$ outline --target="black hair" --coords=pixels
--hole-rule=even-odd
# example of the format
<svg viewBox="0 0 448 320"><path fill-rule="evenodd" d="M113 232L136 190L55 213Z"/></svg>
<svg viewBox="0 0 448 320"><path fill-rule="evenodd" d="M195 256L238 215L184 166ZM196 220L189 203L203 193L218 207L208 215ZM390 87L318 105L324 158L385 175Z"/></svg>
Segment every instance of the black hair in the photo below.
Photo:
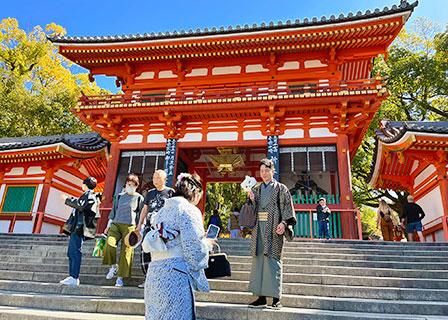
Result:
<svg viewBox="0 0 448 320"><path fill-rule="evenodd" d="M269 159L265 158L261 160L259 164L259 168L261 168L262 165L264 165L268 168L272 169L276 169L275 168L273 161Z"/></svg>
<svg viewBox="0 0 448 320"><path fill-rule="evenodd" d="M238 207L234 207L234 211L233 209L234 212L239 212L239 208Z"/></svg>
<svg viewBox="0 0 448 320"><path fill-rule="evenodd" d="M202 192L203 190L202 181L198 174L190 174L182 173L177 180L175 186L175 192L173 196L181 196L189 201L193 201L195 196L197 192Z"/></svg>
<svg viewBox="0 0 448 320"><path fill-rule="evenodd" d="M128 182L132 182L137 188L139 185L139 179L137 175L133 174L129 174L126 179L125 184Z"/></svg>
<svg viewBox="0 0 448 320"><path fill-rule="evenodd" d="M85 184L89 189L94 190L97 185L97 179L93 177L89 177L85 179L84 178L83 184Z"/></svg>
<svg viewBox="0 0 448 320"><path fill-rule="evenodd" d="M218 209L214 209L213 211L213 215L218 215L219 213Z"/></svg>

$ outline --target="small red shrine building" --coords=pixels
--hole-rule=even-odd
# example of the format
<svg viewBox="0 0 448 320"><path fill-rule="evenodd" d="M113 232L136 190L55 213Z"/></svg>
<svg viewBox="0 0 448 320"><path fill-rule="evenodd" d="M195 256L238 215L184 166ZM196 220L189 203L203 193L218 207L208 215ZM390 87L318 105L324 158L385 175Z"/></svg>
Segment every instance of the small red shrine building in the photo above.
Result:
<svg viewBox="0 0 448 320"><path fill-rule="evenodd" d="M414 196L415 202L421 206L426 215L422 222L424 226L424 234L427 241L448 241L448 227L447 223L448 213L448 122L389 121L382 120L379 128L376 132L377 142L373 170L369 184L378 189L387 189L397 191L407 191Z"/></svg>
<svg viewBox="0 0 448 320"><path fill-rule="evenodd" d="M57 37L50 39L58 48L60 54L90 71L91 81L97 75L115 76L117 85L125 93L106 96L83 96L73 112L111 143L110 157L104 187L104 208L110 207L114 195L120 190L128 173L138 173L144 186L149 185L153 171L162 167L167 171L170 185L178 173L186 171L198 173L206 182L241 182L245 175L256 176L259 160L267 156L276 163L276 177L292 190L299 219L296 236L313 237L315 224L309 210L314 210L318 196L326 196L335 214L332 223L332 238L357 238L350 174L350 163L376 111L388 94L382 79L371 77L372 59L386 51L418 4L401 1L400 5L353 14L282 22L160 33L99 37Z"/></svg>
<svg viewBox="0 0 448 320"><path fill-rule="evenodd" d="M60 197L62 193L73 196L78 197L82 194L81 183L87 176L95 176L99 182L96 191L101 192L103 188L108 160L108 142L97 133L36 137L8 138L0 138L0 232L31 233L59 233L61 227L72 211Z"/></svg>

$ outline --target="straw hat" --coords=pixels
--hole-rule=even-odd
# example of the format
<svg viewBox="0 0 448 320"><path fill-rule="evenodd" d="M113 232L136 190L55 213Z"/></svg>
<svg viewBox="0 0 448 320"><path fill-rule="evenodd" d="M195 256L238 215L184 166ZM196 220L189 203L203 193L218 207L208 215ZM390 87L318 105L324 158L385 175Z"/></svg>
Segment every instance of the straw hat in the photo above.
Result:
<svg viewBox="0 0 448 320"><path fill-rule="evenodd" d="M142 238L142 235L138 232L134 230L133 232L128 233L124 239L124 242L127 247L136 247L140 242Z"/></svg>

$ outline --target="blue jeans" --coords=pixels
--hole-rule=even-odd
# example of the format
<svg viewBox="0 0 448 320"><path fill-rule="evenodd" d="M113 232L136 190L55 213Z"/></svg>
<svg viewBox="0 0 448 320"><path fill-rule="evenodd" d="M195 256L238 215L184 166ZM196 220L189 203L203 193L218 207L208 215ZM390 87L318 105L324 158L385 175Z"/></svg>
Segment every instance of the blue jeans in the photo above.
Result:
<svg viewBox="0 0 448 320"><path fill-rule="evenodd" d="M318 221L319 233L318 237L320 238L324 238L324 235L328 240L330 237L329 230L328 226L329 224L327 220L322 220L324 221Z"/></svg>
<svg viewBox="0 0 448 320"><path fill-rule="evenodd" d="M76 279L80 278L79 277L80 270L82 258L82 252L81 252L84 239L84 236L80 236L74 233L73 232L70 236L67 255L69 259L69 272L70 276Z"/></svg>

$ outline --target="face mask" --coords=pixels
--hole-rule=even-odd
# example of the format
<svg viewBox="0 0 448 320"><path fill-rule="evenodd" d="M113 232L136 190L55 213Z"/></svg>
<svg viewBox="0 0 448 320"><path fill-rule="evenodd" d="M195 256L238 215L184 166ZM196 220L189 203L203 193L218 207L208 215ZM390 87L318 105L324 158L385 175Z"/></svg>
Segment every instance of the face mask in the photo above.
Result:
<svg viewBox="0 0 448 320"><path fill-rule="evenodd" d="M135 186L127 185L126 186L126 192L131 194L135 192L136 191L136 187Z"/></svg>

